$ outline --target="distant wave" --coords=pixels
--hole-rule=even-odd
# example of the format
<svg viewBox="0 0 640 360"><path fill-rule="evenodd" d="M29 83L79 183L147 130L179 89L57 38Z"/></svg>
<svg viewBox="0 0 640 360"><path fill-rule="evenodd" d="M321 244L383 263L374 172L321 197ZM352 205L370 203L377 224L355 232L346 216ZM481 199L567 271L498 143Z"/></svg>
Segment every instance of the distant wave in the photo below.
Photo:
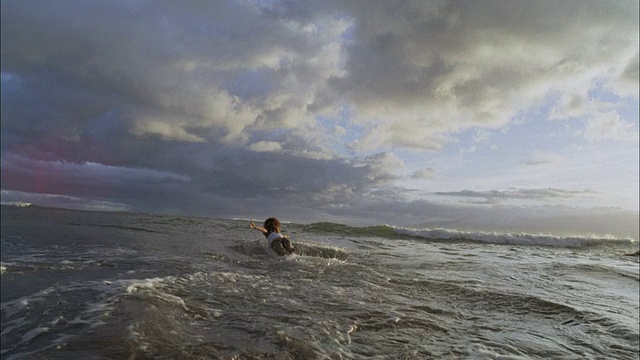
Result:
<svg viewBox="0 0 640 360"><path fill-rule="evenodd" d="M452 240L480 242L494 244L564 247L579 248L583 247L607 245L628 245L636 243L633 239L624 239L607 236L560 236L545 234L515 233L486 232L480 231L471 232L437 228L435 229L425 229L395 228L396 232L420 238L438 240Z"/></svg>
<svg viewBox="0 0 640 360"><path fill-rule="evenodd" d="M321 222L302 226L304 231L322 234L334 234L346 236L371 237L379 237L392 239L405 238L410 238L415 236L397 231L397 228L387 225L382 225L363 227L356 227L328 222Z"/></svg>
<svg viewBox="0 0 640 360"><path fill-rule="evenodd" d="M392 239L414 239L436 241L460 241L479 242L491 244L501 244L527 246L544 246L576 248L595 246L625 245L627 246L635 244L635 240L628 238L616 238L612 236L579 236L561 236L546 234L510 233L475 231L464 231L440 228L426 228L420 229L383 225L363 227L353 227L345 225L326 222L324 223L315 223L303 226L305 231L317 233L339 234L345 236L370 237L378 237Z"/></svg>
<svg viewBox="0 0 640 360"><path fill-rule="evenodd" d="M2 202L1 205L6 206L25 207L29 207L34 206L30 203L26 202Z"/></svg>

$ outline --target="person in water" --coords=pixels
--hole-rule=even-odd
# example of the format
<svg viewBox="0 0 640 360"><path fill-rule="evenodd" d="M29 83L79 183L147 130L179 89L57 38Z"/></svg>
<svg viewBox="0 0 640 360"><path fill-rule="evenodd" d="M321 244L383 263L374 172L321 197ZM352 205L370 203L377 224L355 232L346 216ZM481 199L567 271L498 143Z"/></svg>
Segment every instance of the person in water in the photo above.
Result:
<svg viewBox="0 0 640 360"><path fill-rule="evenodd" d="M280 233L281 229L281 224L278 218L272 217L265 220L263 227L255 225L252 220L249 226L250 228L259 230L266 238L271 248L277 253L282 256L294 253L294 247L289 237Z"/></svg>

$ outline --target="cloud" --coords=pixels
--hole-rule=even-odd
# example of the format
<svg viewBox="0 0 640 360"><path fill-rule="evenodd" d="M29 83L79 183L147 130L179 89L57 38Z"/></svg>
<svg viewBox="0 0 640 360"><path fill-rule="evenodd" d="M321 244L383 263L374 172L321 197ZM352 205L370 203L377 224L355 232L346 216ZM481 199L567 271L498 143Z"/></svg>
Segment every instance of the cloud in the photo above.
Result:
<svg viewBox="0 0 640 360"><path fill-rule="evenodd" d="M622 120L617 112L612 111L610 112L597 114L588 120L583 134L588 140L597 141L611 140L622 141L638 141L638 128L632 123Z"/></svg>
<svg viewBox="0 0 640 360"><path fill-rule="evenodd" d="M2 204L12 205L17 204L39 204L37 206L70 208L70 209L94 211L131 211L130 205L111 201L102 201L89 198L84 198L80 197L55 194L47 194L27 193L23 192L2 190Z"/></svg>
<svg viewBox="0 0 640 360"><path fill-rule="evenodd" d="M474 134L473 138L473 142L476 143L484 142L488 141L490 137L490 132L485 129L477 129Z"/></svg>
<svg viewBox="0 0 640 360"><path fill-rule="evenodd" d="M436 172L435 169L431 168L426 168L415 171L411 176L412 179L430 179L434 177Z"/></svg>
<svg viewBox="0 0 640 360"><path fill-rule="evenodd" d="M352 101L359 121L374 127L358 144L364 148L374 148L380 145L393 145L438 151L448 141L443 135L474 127L496 127L504 125L520 112L532 107L553 93L572 94L578 89L591 89L601 82L614 83L629 67L629 60L637 56L637 15L630 15L638 6L632 2L615 4L571 2L549 4L477 2L441 2L400 1L362 4L354 7L357 44L352 45L345 75L332 81L336 94L347 94ZM637 87L637 78L626 76ZM582 24L589 24L590 31L585 32Z"/></svg>
<svg viewBox="0 0 640 360"><path fill-rule="evenodd" d="M337 125L336 125L333 130L334 134L341 136L346 135L346 129L344 127Z"/></svg>
<svg viewBox="0 0 640 360"><path fill-rule="evenodd" d="M619 73L619 77L613 80L609 86L613 89L614 93L621 94L619 95L638 99L639 93L638 80L640 76L639 54L637 53L629 59L625 68Z"/></svg>
<svg viewBox="0 0 640 360"><path fill-rule="evenodd" d="M258 152L276 152L281 151L282 147L279 142L267 141L260 141L258 142L250 145L249 148L250 150Z"/></svg>
<svg viewBox="0 0 640 360"><path fill-rule="evenodd" d="M505 126L540 104L555 103L550 118L567 119L579 117L587 124L582 135L590 139L625 139L636 130L618 102L593 97L606 91L608 98L637 97L637 1L600 2L568 1L558 3L471 1L317 1L103 2L71 1L1 1L2 81L1 111L2 190L41 193L126 204L133 210L190 212L211 215L246 213L258 208L315 216L351 212L367 217L405 199L395 184L406 160L399 155L408 150L439 152L466 130L474 131L476 142L493 141L488 131ZM557 164L563 160L550 153L533 154L528 165ZM431 178L431 168L415 172L411 178Z"/></svg>
<svg viewBox="0 0 640 360"><path fill-rule="evenodd" d="M141 189L150 188L166 189L177 184L181 186L188 186L192 179L190 176L151 169L108 166L95 163L75 163L56 160L38 160L12 153L5 152L2 156L3 171L1 174L3 189L8 189L24 192L58 194L103 200L110 197L120 198L119 202L126 203L128 194L140 192ZM146 189L143 193L150 191Z"/></svg>
<svg viewBox="0 0 640 360"><path fill-rule="evenodd" d="M469 4L452 1L428 2L419 1L295 3L214 2L185 4L161 2L87 3L82 1L59 3L6 1L2 6L3 74L22 77L24 95L47 100L41 105L51 128L64 127L67 136L76 136L83 123L116 108L125 115L127 131L136 136L157 136L164 140L195 142L205 141L248 146L251 131L281 128L294 129L304 124L315 127L315 116L332 113L347 101L353 107L354 119L369 129L351 148L363 151L391 146L438 150L453 138L448 135L472 127L500 127L553 92L575 98L575 89L588 89L604 82L620 94L630 95L624 88L637 88L637 34L637 3L565 2L552 5L484 2ZM8 108L5 120L14 128L19 114ZM589 31L584 32L582 24L589 24Z"/></svg>
<svg viewBox="0 0 640 360"><path fill-rule="evenodd" d="M525 165L538 167L543 166L547 167L552 166L552 167L561 166L568 164L568 160L560 155L553 153L547 152L535 151L524 163Z"/></svg>
<svg viewBox="0 0 640 360"><path fill-rule="evenodd" d="M632 120L626 120L621 117L620 113L616 108L616 102L606 102L598 100L590 100L585 88L584 94L568 94L560 98L552 110L549 118L552 120L583 119L585 123L585 129L579 133L590 141L604 141L608 140L623 141L633 141L638 139L638 129Z"/></svg>
<svg viewBox="0 0 640 360"><path fill-rule="evenodd" d="M76 1L67 4L3 2L3 73L21 75L27 95L35 91L50 92L55 85L59 97L67 99L73 94L93 99L93 103L84 100L82 110L71 101L65 100L50 105L54 107L50 113L63 115L60 120L48 119L51 124L72 121L76 127L94 116L117 107L127 119L127 130L135 136L156 135L166 140L187 141L218 141L228 144L245 143L248 139L247 129L292 128L313 120L306 108L313 100L315 90L329 78L340 74L340 33L346 26L342 19L324 18L313 22L301 23L291 19L273 19L251 3L215 2L206 5L159 3L90 4ZM50 80L43 84L43 74Z"/></svg>
<svg viewBox="0 0 640 360"><path fill-rule="evenodd" d="M523 200L534 200L539 201L551 199L562 199L594 195L594 192L590 190L565 190L552 188L542 189L520 189L512 188L507 190L476 191L470 190L466 190L451 192L436 192L435 195L441 195L466 198L479 198L484 199L483 203L490 204L494 204L504 200L510 200L514 199Z"/></svg>

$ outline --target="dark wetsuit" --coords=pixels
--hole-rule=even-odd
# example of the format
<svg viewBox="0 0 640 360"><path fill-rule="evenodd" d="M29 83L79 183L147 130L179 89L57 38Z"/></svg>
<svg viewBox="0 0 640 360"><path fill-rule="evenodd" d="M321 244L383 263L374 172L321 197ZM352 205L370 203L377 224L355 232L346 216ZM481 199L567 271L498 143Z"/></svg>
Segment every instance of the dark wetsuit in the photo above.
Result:
<svg viewBox="0 0 640 360"><path fill-rule="evenodd" d="M280 255L286 255L294 253L294 248L289 238L282 235L278 233L272 233L266 237L270 243L270 247Z"/></svg>

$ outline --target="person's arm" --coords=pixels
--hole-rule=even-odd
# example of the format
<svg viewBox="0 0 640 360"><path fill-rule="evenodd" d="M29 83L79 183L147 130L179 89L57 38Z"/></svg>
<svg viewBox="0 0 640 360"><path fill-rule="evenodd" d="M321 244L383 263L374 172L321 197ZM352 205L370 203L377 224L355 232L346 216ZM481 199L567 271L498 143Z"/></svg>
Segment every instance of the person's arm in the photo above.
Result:
<svg viewBox="0 0 640 360"><path fill-rule="evenodd" d="M268 232L265 228L260 226L256 226L252 220L249 226L252 229L256 229L260 231L263 235L267 236Z"/></svg>

